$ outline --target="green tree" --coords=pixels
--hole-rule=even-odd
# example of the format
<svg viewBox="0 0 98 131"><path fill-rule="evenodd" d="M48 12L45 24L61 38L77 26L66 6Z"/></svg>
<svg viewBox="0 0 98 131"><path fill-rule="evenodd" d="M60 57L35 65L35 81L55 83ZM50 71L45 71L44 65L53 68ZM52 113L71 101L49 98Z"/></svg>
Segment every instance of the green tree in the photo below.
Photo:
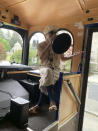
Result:
<svg viewBox="0 0 98 131"><path fill-rule="evenodd" d="M10 40L9 41L11 48L13 47L16 42L17 44L17 42L21 44L22 47L22 39L20 35L16 32L13 32L13 33Z"/></svg>
<svg viewBox="0 0 98 131"><path fill-rule="evenodd" d="M4 34L2 30L0 28L0 38L3 38L4 40Z"/></svg>
<svg viewBox="0 0 98 131"><path fill-rule="evenodd" d="M15 31L7 29L0 29L0 38L1 38L9 43L9 46L12 48L13 47L16 42L17 44L17 42L21 44L21 47L23 42L21 37L20 34L19 34Z"/></svg>
<svg viewBox="0 0 98 131"><path fill-rule="evenodd" d="M0 60L5 60L6 58L6 50L3 44L3 43L0 42Z"/></svg>
<svg viewBox="0 0 98 131"><path fill-rule="evenodd" d="M5 52L10 51L10 45L8 41L3 39L3 38L0 37L0 41L4 46L6 50L7 51Z"/></svg>
<svg viewBox="0 0 98 131"><path fill-rule="evenodd" d="M29 53L29 61L28 65L29 65L31 66L35 64L38 65L40 64L40 60L39 59L36 55L37 55L37 51L34 49L30 48ZM36 59L36 63L34 63L34 59Z"/></svg>
<svg viewBox="0 0 98 131"><path fill-rule="evenodd" d="M37 49L38 41L39 40L33 40L32 44L32 48Z"/></svg>
<svg viewBox="0 0 98 131"><path fill-rule="evenodd" d="M21 63L22 54L22 50L18 50L14 52L10 58L10 62Z"/></svg>
<svg viewBox="0 0 98 131"><path fill-rule="evenodd" d="M69 60L65 62L64 63L61 68L61 71L64 72L70 72L71 70L71 60Z"/></svg>
<svg viewBox="0 0 98 131"><path fill-rule="evenodd" d="M10 42L11 36L11 31L8 29L4 29L7 31L5 32L4 33L4 39L8 41L9 42Z"/></svg>

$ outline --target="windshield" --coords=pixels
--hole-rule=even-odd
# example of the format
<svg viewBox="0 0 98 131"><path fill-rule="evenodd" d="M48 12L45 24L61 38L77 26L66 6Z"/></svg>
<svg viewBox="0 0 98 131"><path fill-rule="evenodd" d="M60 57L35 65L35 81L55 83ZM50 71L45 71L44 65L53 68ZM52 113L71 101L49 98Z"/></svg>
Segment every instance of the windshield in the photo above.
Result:
<svg viewBox="0 0 98 131"><path fill-rule="evenodd" d="M20 64L21 62L22 57L22 53L23 41L20 35L20 34L15 31L7 29L1 28L0 29L0 65L9 65L11 63L16 63Z"/></svg>

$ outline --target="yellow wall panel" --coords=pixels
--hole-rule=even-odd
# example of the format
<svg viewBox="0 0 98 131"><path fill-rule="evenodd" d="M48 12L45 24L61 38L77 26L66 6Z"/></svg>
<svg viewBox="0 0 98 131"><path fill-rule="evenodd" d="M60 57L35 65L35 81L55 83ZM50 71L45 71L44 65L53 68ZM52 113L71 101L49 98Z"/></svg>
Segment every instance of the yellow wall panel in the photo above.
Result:
<svg viewBox="0 0 98 131"><path fill-rule="evenodd" d="M65 76L64 75L62 88L60 100L59 115L59 124L63 123L61 122L68 120L71 116L72 118L72 115L78 111L79 106L73 95L70 90L64 83L65 80L68 79L70 80L74 88L78 95L79 97L80 93L80 80L81 76L80 74L76 75L78 74L75 75Z"/></svg>

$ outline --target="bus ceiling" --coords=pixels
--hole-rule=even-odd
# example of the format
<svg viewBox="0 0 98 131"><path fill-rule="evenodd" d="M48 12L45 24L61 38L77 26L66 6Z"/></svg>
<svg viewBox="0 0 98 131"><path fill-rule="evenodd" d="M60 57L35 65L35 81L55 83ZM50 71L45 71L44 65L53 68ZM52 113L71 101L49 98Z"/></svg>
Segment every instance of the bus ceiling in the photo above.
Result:
<svg viewBox="0 0 98 131"><path fill-rule="evenodd" d="M40 30L44 28L45 26L50 25L55 25L59 27L66 27L66 25L76 26L74 25L78 23L87 24L96 23L98 20L97 11L98 13L98 0L51 0L13 0L15 1L7 0L3 0L1 1L0 2L0 21L5 22L6 22L15 26L18 26L25 29Z"/></svg>

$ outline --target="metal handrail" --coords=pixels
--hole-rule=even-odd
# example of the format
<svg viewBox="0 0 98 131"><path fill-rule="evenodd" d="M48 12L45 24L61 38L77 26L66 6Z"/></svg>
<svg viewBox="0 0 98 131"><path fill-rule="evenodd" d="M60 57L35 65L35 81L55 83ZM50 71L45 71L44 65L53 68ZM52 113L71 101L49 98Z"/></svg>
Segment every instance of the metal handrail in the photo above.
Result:
<svg viewBox="0 0 98 131"><path fill-rule="evenodd" d="M66 82L69 88L73 95L75 99L78 103L80 106L81 102L80 99L75 90L72 84L69 79L63 81Z"/></svg>

